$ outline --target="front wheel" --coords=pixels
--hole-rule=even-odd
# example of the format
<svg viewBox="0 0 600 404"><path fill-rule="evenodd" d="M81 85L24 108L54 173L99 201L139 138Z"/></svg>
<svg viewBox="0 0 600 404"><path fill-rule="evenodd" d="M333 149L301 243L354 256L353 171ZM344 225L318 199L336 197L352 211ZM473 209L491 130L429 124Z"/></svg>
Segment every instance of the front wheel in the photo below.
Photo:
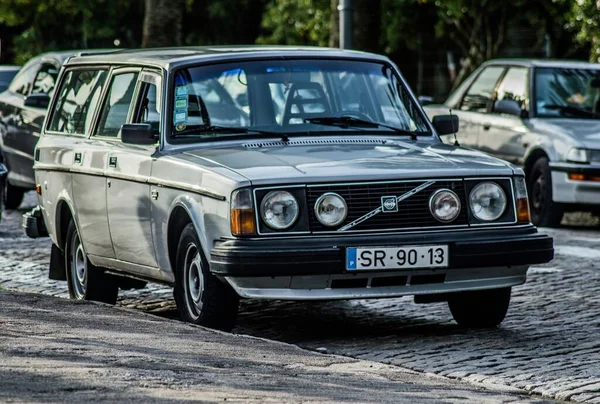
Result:
<svg viewBox="0 0 600 404"><path fill-rule="evenodd" d="M113 276L106 274L100 269L89 262L75 224L71 221L68 228L65 249L65 264L69 294L71 299L80 300L90 300L112 304L116 304L118 293L118 284Z"/></svg>
<svg viewBox="0 0 600 404"><path fill-rule="evenodd" d="M537 226L550 227L555 227L559 226L563 216L564 211L560 204L553 202L552 186L551 171L547 157L540 157L533 165L527 177L527 185L530 202L530 207L532 223Z"/></svg>
<svg viewBox="0 0 600 404"><path fill-rule="evenodd" d="M471 328L492 328L498 326L504 319L508 310L511 294L511 287L506 288L455 293L449 298L448 303L449 308L454 319L459 325Z"/></svg>
<svg viewBox="0 0 600 404"><path fill-rule="evenodd" d="M222 282L210 273L208 263L204 256L199 239L193 224L188 224L183 231L180 238L177 251L174 296L178 309L183 319L188 322L225 331L231 331L237 317L239 302L239 297L229 285Z"/></svg>

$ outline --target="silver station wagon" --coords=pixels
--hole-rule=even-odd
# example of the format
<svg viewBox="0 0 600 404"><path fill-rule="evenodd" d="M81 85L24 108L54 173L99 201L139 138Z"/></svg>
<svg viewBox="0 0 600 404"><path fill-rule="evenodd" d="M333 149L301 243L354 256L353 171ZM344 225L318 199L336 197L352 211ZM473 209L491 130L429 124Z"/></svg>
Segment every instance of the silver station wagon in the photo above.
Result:
<svg viewBox="0 0 600 404"><path fill-rule="evenodd" d="M35 174L40 206L24 216L25 232L32 237L50 236L53 242L49 277L67 280L71 298L115 303L119 288L140 288L148 281L170 284L183 320L225 330L234 327L240 298L302 300L377 298L414 295L417 303L447 302L454 319L463 326L484 327L496 326L505 318L513 286L524 283L529 265L551 261L554 252L552 238L538 233L530 221L524 171L494 157L441 142L439 135L453 133L458 127L457 116L437 116L430 123L395 65L383 56L332 49L276 47L238 47L131 50L73 57L64 64L35 153Z"/></svg>

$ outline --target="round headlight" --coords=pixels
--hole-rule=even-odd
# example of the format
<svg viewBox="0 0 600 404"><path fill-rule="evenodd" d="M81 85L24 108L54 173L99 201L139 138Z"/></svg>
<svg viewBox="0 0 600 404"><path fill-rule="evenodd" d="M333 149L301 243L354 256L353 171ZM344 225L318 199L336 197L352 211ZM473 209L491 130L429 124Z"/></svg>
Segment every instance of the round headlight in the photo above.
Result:
<svg viewBox="0 0 600 404"><path fill-rule="evenodd" d="M461 203L459 198L456 193L448 189L440 189L432 194L429 203L430 213L439 221L445 223L451 222L457 218L461 209Z"/></svg>
<svg viewBox="0 0 600 404"><path fill-rule="evenodd" d="M292 194L286 191L270 191L262 200L260 210L263 221L271 228L275 230L283 230L292 226L295 222L299 215L299 209L298 202Z"/></svg>
<svg viewBox="0 0 600 404"><path fill-rule="evenodd" d="M493 221L499 218L505 211L507 204L507 200L505 192L498 184L491 182L483 182L474 187L470 194L470 207L473 214L477 219L484 221Z"/></svg>
<svg viewBox="0 0 600 404"><path fill-rule="evenodd" d="M325 226L332 227L339 225L346 219L347 213L347 205L344 199L339 195L335 193L325 193L316 200L314 210L315 214L318 221Z"/></svg>

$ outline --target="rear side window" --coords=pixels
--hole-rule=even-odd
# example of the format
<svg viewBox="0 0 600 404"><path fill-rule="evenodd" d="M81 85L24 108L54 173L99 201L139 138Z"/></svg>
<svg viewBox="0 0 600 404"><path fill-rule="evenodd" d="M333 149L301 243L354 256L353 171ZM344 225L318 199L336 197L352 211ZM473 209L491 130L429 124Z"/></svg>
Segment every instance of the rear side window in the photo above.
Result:
<svg viewBox="0 0 600 404"><path fill-rule="evenodd" d="M46 63L47 64L43 64L36 77L34 81L33 86L32 93L38 93L51 94L54 88L58 74L58 69L54 65Z"/></svg>
<svg viewBox="0 0 600 404"><path fill-rule="evenodd" d="M87 134L91 128L93 114L100 98L107 74L107 70L91 69L78 69L67 71L61 87L57 93L57 100L54 107L48 130L55 132L74 134Z"/></svg>
<svg viewBox="0 0 600 404"><path fill-rule="evenodd" d="M484 69L476 79L468 90L461 104L461 110L476 112L486 112L489 104L492 102L493 94L497 83L505 68L502 66L492 66Z"/></svg>
<svg viewBox="0 0 600 404"><path fill-rule="evenodd" d="M138 76L137 72L126 73L115 75L112 80L110 89L103 106L96 135L100 136L117 137L122 125L126 123Z"/></svg>

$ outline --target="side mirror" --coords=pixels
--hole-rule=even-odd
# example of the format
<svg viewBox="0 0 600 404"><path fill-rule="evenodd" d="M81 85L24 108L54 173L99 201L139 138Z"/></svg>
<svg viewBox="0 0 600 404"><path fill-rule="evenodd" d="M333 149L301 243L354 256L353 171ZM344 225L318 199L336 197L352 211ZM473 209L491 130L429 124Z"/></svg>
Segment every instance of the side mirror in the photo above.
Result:
<svg viewBox="0 0 600 404"><path fill-rule="evenodd" d="M512 115L522 117L523 115L523 111L517 101L513 100L497 100L494 104L493 112L498 113Z"/></svg>
<svg viewBox="0 0 600 404"><path fill-rule="evenodd" d="M433 117L432 123L438 135L446 135L453 134L458 132L459 126L459 120L458 116L454 115L438 115Z"/></svg>
<svg viewBox="0 0 600 404"><path fill-rule="evenodd" d="M158 139L151 125L147 123L138 123L134 124L126 124L122 125L120 130L122 142L127 144L142 145L152 145L156 143Z"/></svg>
<svg viewBox="0 0 600 404"><path fill-rule="evenodd" d="M40 93L32 93L26 97L24 101L24 105L29 107L47 109L49 105L50 101L50 97L48 94Z"/></svg>
<svg viewBox="0 0 600 404"><path fill-rule="evenodd" d="M433 97L429 96L424 96L424 95L422 96L418 96L418 100L421 105L424 106L429 105L434 103L434 101Z"/></svg>

